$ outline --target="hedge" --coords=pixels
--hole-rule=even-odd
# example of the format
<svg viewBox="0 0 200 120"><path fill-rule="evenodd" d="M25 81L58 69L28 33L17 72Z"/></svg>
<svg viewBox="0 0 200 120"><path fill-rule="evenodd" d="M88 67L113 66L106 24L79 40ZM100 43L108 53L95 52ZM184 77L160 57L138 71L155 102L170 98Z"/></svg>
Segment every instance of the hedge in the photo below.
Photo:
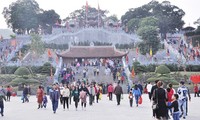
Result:
<svg viewBox="0 0 200 120"><path fill-rule="evenodd" d="M136 68L138 69L134 71L136 72L137 70L138 73L143 72L155 72L157 66L158 68L159 65L152 64L145 66L147 65L143 65L139 64L138 67L141 69ZM179 66L179 68L177 64L165 64L166 68L167 66L171 72L181 71L185 71L184 70L182 66ZM191 72L199 72L200 70L200 65L186 65L186 71Z"/></svg>
<svg viewBox="0 0 200 120"><path fill-rule="evenodd" d="M29 69L31 69L30 73L31 72L34 74L43 74L50 75L50 71L51 67L49 64L46 63L42 66L29 66L31 67L28 66ZM15 66L4 66L6 67L2 67L0 68L1 70L1 74L14 74L15 72L19 67ZM52 72L54 73L55 72L55 68L53 66L52 68Z"/></svg>
<svg viewBox="0 0 200 120"><path fill-rule="evenodd" d="M32 79L25 79L20 77L16 77L18 78L13 79L9 84L13 86L18 86L18 85L23 83L28 84L37 84L35 83L39 84L40 82L38 80L34 79L30 78Z"/></svg>

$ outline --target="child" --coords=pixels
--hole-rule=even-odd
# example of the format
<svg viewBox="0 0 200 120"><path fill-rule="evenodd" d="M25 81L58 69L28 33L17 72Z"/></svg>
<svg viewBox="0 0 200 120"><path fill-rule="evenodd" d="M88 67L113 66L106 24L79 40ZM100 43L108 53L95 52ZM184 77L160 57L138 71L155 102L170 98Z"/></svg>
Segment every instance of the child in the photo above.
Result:
<svg viewBox="0 0 200 120"><path fill-rule="evenodd" d="M44 93L43 100L43 107L46 108L48 100L47 99L46 93Z"/></svg>
<svg viewBox="0 0 200 120"><path fill-rule="evenodd" d="M179 108L178 101L177 101L179 97L178 94L174 94L172 100L173 100L170 106L167 107L169 108L173 108L173 115L172 113L173 120L180 120L179 117Z"/></svg>
<svg viewBox="0 0 200 120"><path fill-rule="evenodd" d="M129 93L129 97L130 107L132 107L133 101L133 97L132 88Z"/></svg>

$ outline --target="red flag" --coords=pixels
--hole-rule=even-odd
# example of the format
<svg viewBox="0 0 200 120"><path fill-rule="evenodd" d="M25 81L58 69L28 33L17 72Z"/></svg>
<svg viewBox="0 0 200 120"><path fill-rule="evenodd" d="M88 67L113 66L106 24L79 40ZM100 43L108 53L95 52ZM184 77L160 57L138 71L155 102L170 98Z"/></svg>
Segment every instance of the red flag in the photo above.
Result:
<svg viewBox="0 0 200 120"><path fill-rule="evenodd" d="M128 64L129 57L128 59L128 55L126 55L126 61Z"/></svg>
<svg viewBox="0 0 200 120"><path fill-rule="evenodd" d="M135 74L134 69L133 67L131 74L132 78L134 78Z"/></svg>
<svg viewBox="0 0 200 120"><path fill-rule="evenodd" d="M50 49L48 49L48 57L52 57L52 54Z"/></svg>
<svg viewBox="0 0 200 120"><path fill-rule="evenodd" d="M86 9L85 7L86 11L86 16L88 12L88 1L86 1Z"/></svg>
<svg viewBox="0 0 200 120"><path fill-rule="evenodd" d="M139 50L137 46L136 51L137 57L139 53Z"/></svg>

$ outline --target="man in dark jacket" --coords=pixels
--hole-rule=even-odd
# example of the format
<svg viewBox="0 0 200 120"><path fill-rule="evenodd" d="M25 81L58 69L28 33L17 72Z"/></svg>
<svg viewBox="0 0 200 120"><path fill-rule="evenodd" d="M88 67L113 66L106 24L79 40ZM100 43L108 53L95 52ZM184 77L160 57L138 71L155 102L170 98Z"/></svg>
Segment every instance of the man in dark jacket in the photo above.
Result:
<svg viewBox="0 0 200 120"><path fill-rule="evenodd" d="M4 113L4 104L3 100L7 101L6 100L6 99L5 95L0 93L0 106L1 112L1 116L4 116L3 111Z"/></svg>
<svg viewBox="0 0 200 120"><path fill-rule="evenodd" d="M86 92L87 95L89 95L89 91L87 87L86 88L84 81L81 86L80 91L84 90L82 91Z"/></svg>
<svg viewBox="0 0 200 120"><path fill-rule="evenodd" d="M150 95L150 99L154 98L153 97L154 90L158 88L157 85L158 80L156 80L155 83L154 87L153 85L152 87ZM153 110L153 117L155 117L155 110Z"/></svg>
<svg viewBox="0 0 200 120"><path fill-rule="evenodd" d="M120 105L121 96L123 93L122 87L119 85L119 82L118 83L118 85L115 87L114 92L116 96L117 101L117 105Z"/></svg>
<svg viewBox="0 0 200 120"><path fill-rule="evenodd" d="M55 114L58 107L58 102L60 97L60 93L56 86L56 83L55 85L54 83L53 88L54 89L50 90L50 98L52 102L53 112Z"/></svg>
<svg viewBox="0 0 200 120"><path fill-rule="evenodd" d="M28 97L28 92L29 94L28 90L29 92L27 85L24 85L23 94L23 102L21 103L28 102L29 102Z"/></svg>

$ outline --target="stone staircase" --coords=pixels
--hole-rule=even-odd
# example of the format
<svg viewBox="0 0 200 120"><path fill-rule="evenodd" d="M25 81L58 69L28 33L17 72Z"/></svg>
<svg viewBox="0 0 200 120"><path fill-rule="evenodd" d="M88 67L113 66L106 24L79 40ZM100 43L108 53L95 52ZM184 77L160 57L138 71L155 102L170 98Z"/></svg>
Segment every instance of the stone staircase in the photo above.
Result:
<svg viewBox="0 0 200 120"><path fill-rule="evenodd" d="M115 84L119 81L115 80L117 81L114 81L111 73L111 75L106 75L104 71L105 71L105 67L103 66L100 67L99 72L99 76L94 76L93 69L95 67L91 66L87 66L86 68L88 69L86 76L86 80L87 78L89 83L94 82L101 84L101 83L106 84L110 84L110 83L114 84L115 82ZM82 80L83 78L83 72L82 72L85 67L80 67L77 74L75 75L75 79L78 80L78 79ZM128 82L126 80L123 84L119 84L122 86L124 94L125 93L127 93L127 86Z"/></svg>

